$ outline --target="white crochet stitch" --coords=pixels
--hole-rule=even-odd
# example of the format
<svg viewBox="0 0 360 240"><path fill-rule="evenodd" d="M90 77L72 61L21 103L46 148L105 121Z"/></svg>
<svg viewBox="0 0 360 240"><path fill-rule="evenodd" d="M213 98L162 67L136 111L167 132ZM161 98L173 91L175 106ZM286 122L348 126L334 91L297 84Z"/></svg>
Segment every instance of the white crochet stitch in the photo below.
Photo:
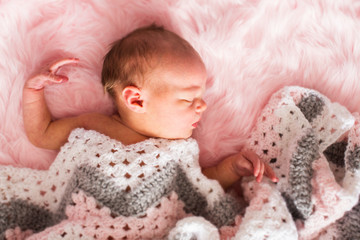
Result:
<svg viewBox="0 0 360 240"><path fill-rule="evenodd" d="M281 196L272 183L266 181L260 184L247 178L243 183L244 195L248 197L249 205L246 209L246 212L239 229L234 239L239 240L245 239L254 240L261 239L272 240L281 240L279 239L293 240L298 239L298 235L296 227L291 215L286 206L286 205Z"/></svg>
<svg viewBox="0 0 360 240"><path fill-rule="evenodd" d="M220 236L217 228L209 222L203 218L199 217L187 217L177 222L175 228L171 230L168 236L168 240L219 240Z"/></svg>

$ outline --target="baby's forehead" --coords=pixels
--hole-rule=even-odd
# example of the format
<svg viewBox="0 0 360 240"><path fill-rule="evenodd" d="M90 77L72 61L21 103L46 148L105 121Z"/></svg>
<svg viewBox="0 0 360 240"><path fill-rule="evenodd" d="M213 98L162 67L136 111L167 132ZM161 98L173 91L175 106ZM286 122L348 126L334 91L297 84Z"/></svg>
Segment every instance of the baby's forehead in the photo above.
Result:
<svg viewBox="0 0 360 240"><path fill-rule="evenodd" d="M207 77L206 69L203 63L199 58L192 56L188 58L177 58L177 56L169 56L167 60L158 65L156 68L152 69L149 75L149 82L153 81L154 83L159 84L163 86L171 86L180 90L188 89L192 90L194 86L201 87L205 84Z"/></svg>

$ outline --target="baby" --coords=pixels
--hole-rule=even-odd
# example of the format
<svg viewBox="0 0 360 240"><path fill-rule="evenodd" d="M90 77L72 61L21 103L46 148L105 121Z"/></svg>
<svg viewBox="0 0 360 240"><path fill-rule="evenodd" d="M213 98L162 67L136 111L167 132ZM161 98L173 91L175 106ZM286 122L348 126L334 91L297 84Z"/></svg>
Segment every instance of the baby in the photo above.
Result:
<svg viewBox="0 0 360 240"><path fill-rule="evenodd" d="M245 211L242 202L223 191L243 176L254 175L259 183L264 175L276 183L277 179L271 168L260 160L254 152L245 151L228 157L212 168L201 169L198 162L199 150L196 142L191 136L206 108L203 98L207 76L204 64L198 54L188 42L171 32L154 25L136 30L114 44L105 57L102 73L102 82L106 91L113 97L118 112L111 116L93 113L53 121L44 98L44 86L69 80L57 71L68 64L76 64L79 60L74 58L64 59L51 65L48 70L29 79L25 84L23 94L23 109L25 130L30 141L38 147L61 150L47 171L0 166L0 238L17 239L29 236L33 239L53 239L57 236L77 239L80 235L100 239L158 239L166 236L179 220L191 215L198 216L200 226L205 226L202 220L212 222L215 232L234 223L239 224L239 216Z"/></svg>
<svg viewBox="0 0 360 240"><path fill-rule="evenodd" d="M126 145L137 143L149 138L186 139L190 137L197 126L207 106L203 98L207 78L205 66L199 55L189 43L174 33L153 25L148 27L137 29L115 43L105 57L102 72L102 82L106 91L111 95L117 107L117 113L111 116L94 113L84 114L76 117L60 119L53 121L44 99L44 87L50 84L55 84L68 81L67 77L57 73L60 68L69 64L76 64L79 60L74 58L64 59L52 64L47 71L30 78L25 84L23 92L23 110L25 131L30 141L36 146L48 149L58 149L66 143L71 132L76 128L92 129ZM264 175L275 182L279 181L271 168L260 160L254 152L244 151L228 157L215 166L203 170L203 174L209 178L215 179L226 189L243 176L254 175L259 183Z"/></svg>

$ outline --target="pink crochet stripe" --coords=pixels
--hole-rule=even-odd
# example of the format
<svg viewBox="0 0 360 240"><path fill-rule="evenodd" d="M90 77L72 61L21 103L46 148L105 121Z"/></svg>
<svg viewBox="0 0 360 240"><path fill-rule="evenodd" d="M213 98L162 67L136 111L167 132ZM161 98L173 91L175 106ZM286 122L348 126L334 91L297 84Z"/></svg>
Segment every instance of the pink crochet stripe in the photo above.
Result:
<svg viewBox="0 0 360 240"><path fill-rule="evenodd" d="M173 228L178 220L187 216L183 210L183 204L177 199L177 195L173 193L167 197L162 198L158 206L149 208L143 216L137 217L112 217L110 210L106 207L99 208L96 203L95 199L91 197L87 197L83 192L71 196L76 206L71 206L67 207L66 212L68 219L53 227L47 229L39 234L33 235L27 239L46 239L51 235L66 235L65 230L71 228L76 230L80 225L82 229L79 233L87 236L99 239L148 239L161 238Z"/></svg>
<svg viewBox="0 0 360 240"><path fill-rule="evenodd" d="M14 228L16 229L10 229L6 230L5 235L5 239L10 240L18 240L25 239L33 234L34 233L30 230L22 231L21 230L19 227Z"/></svg>
<svg viewBox="0 0 360 240"><path fill-rule="evenodd" d="M219 229L220 233L220 240L228 240L233 238L236 234L239 228L242 221L242 217L239 215L238 214L235 218L235 221L234 226L224 226Z"/></svg>

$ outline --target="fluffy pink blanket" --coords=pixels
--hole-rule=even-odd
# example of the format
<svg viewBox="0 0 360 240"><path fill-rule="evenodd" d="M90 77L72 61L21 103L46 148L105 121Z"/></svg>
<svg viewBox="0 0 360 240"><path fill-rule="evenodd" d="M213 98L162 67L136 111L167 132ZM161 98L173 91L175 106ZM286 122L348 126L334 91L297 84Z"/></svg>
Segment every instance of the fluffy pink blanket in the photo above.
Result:
<svg viewBox="0 0 360 240"><path fill-rule="evenodd" d="M110 99L104 95L100 81L102 59L110 44L135 28L155 22L177 33L189 41L201 55L206 65L208 73L207 92L205 96L208 106L200 125L194 135L200 146L200 163L204 166L210 166L230 154L237 152L243 147L260 112L269 99L270 95L284 86L296 85L314 89L346 107L351 112L360 112L360 86L359 82L360 68L360 2L355 0L272 0L230 0L226 1L208 0L187 1L183 0L149 1L105 0L59 0L55 1L39 0L0 0L0 137L0 164L47 169L55 157L56 152L36 148L28 141L23 128L22 109L22 90L25 80L47 62L62 56L73 56L81 59L80 67L71 69L68 83L48 88L46 94L49 107L55 118L70 116L93 111L109 113L115 111Z"/></svg>

